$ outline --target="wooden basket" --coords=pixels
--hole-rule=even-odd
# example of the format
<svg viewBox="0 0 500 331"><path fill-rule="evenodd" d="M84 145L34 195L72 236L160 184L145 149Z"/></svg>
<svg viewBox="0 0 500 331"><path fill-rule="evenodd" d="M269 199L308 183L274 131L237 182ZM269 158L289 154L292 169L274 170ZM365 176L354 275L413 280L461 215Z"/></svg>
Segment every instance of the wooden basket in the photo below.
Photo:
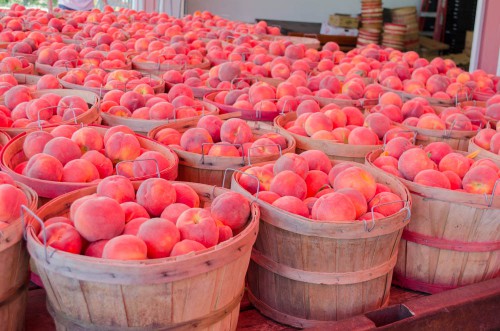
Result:
<svg viewBox="0 0 500 331"><path fill-rule="evenodd" d="M500 275L500 222L500 196L489 197L479 194L474 194L424 186L404 179L400 179L409 190L411 194L413 204L411 221L404 231L399 249L399 255L394 274L394 283L409 289L430 293L435 293L497 277ZM368 165L375 168L372 162L379 156L382 151L378 150L368 154L366 161Z"/></svg>
<svg viewBox="0 0 500 331"><path fill-rule="evenodd" d="M489 159L496 163L500 168L500 155L492 152L480 147L474 142L474 137L469 140L468 152L472 152L479 151L479 154L474 158L477 159Z"/></svg>
<svg viewBox="0 0 500 331"><path fill-rule="evenodd" d="M468 96L462 97L456 97L449 100L445 100L426 96L422 96L410 93L400 90L396 90L385 87L383 89L397 94L405 101L410 100L416 97L420 97L428 101L431 106L454 107L460 103L468 100Z"/></svg>
<svg viewBox="0 0 500 331"><path fill-rule="evenodd" d="M28 250L35 263L46 290L48 307L56 322L57 330L236 330L239 312L240 301L244 290L244 279L248 266L251 250L257 235L259 224L259 210L256 204L252 204L251 217L245 229L230 240L209 249L183 256L137 261L125 261L102 259L67 253L43 245L36 236L36 231L32 226L28 231ZM53 200L39 209L36 214L42 219L58 215L68 215L71 202L80 197L95 193L95 186L67 194ZM213 198L228 190L195 183L187 183L199 194L202 207L209 205Z"/></svg>
<svg viewBox="0 0 500 331"><path fill-rule="evenodd" d="M297 117L296 112L291 112L277 117L274 122L275 127L279 129L280 133L287 132L292 135L296 142L297 147L296 148L298 154L307 150L315 149L323 151L331 160L340 160L351 161L359 163L364 163L364 159L366 154L381 147L381 145L354 145L339 143L329 140L324 140L314 139L289 132L284 128L287 123L296 119Z"/></svg>
<svg viewBox="0 0 500 331"><path fill-rule="evenodd" d="M48 74L57 75L63 72L66 72L70 70L75 68L71 67L55 67L50 65L44 64L37 62L36 61L34 67L37 74L42 75Z"/></svg>
<svg viewBox="0 0 500 331"><path fill-rule="evenodd" d="M24 330L25 311L26 307L28 282L28 264L29 256L23 240L23 227L21 219L19 218L6 228L0 231L0 323L2 330ZM28 187L19 183L17 185L26 195L28 202L27 207L36 211L38 201L36 193Z"/></svg>
<svg viewBox="0 0 500 331"><path fill-rule="evenodd" d="M67 73L65 69L64 71L57 74L57 79L58 77L59 82L63 87L67 89L80 90L92 92L96 94L101 98L108 92L112 90L112 89L101 87L102 88L92 87L88 87L78 84L71 83L67 82L62 79ZM152 75L151 74L151 78L159 81L159 84L153 86L154 93L161 93L165 92L165 82L159 77Z"/></svg>
<svg viewBox="0 0 500 331"><path fill-rule="evenodd" d="M57 125L78 123L89 124L95 122L99 117L99 106L100 98L94 93L87 91L81 91L58 89L46 89L44 90L37 90L32 92L32 95L37 98L45 94L52 93L57 94L63 97L66 96L80 96L86 101L89 106L89 110L84 113L79 115L75 118L60 123ZM27 128L16 128L12 127L6 128L2 128L2 130L7 133L12 137L14 137L22 133L38 129L33 127Z"/></svg>
<svg viewBox="0 0 500 331"><path fill-rule="evenodd" d="M124 125L130 128L137 133L140 133L146 135L153 129L163 125L167 125L170 123L176 123L180 125L184 123L192 123L193 120L197 120L196 121L204 115L218 115L218 109L215 105L205 102L201 101L203 108L199 113L201 114L195 117L178 119L166 120L151 120L139 119L128 117L124 117L113 115L104 112L100 113L105 123L105 124L111 126Z"/></svg>
<svg viewBox="0 0 500 331"><path fill-rule="evenodd" d="M206 87L195 87L189 86L189 87L193 92L194 97L197 98L202 99L205 95L210 93L224 91L221 89ZM165 88L167 92L176 84L165 82Z"/></svg>
<svg viewBox="0 0 500 331"><path fill-rule="evenodd" d="M23 152L23 144L26 137L27 133L23 133L12 140L5 146L0 155L0 168L16 180L29 186L35 190L40 197L49 198L54 198L63 194L79 189L88 187L95 184L89 183L58 182L31 178L17 173L13 169L21 162L25 161L26 157ZM179 161L177 155L169 148L153 140L143 136L138 135L137 137L142 148L153 151L157 151L166 157L171 162L169 167L160 172L160 176L168 180L174 180L177 178ZM91 126L104 135L108 127ZM130 180L141 180L150 177L156 176L156 173L149 176L138 178L133 178ZM50 132L54 127L43 129Z"/></svg>
<svg viewBox="0 0 500 331"><path fill-rule="evenodd" d="M417 128L417 127L407 125L403 128L411 130L417 133L415 145L421 145L426 146L433 142L444 142L451 146L454 150L467 151L469 143L469 140L477 134L477 131L453 130L437 130Z"/></svg>
<svg viewBox="0 0 500 331"><path fill-rule="evenodd" d="M224 174L227 168L237 169L245 166L251 163L257 163L270 161L278 159L282 154L295 152L295 141L289 133L279 133L287 140L287 148L282 150L280 154L275 154L266 156L246 157L233 157L211 156L180 150L176 148L172 148L177 154L179 158L179 180L194 182L222 187L223 185L228 189L230 185L230 180L224 181ZM181 132L185 132L188 128L195 127L199 119L195 119L189 123L172 123L158 127L148 133L148 137L153 139L157 132L165 128L173 128ZM255 122L249 122L254 136L261 136L266 133L277 132L272 126L263 123ZM224 119L232 115L228 114L220 117Z"/></svg>
<svg viewBox="0 0 500 331"><path fill-rule="evenodd" d="M272 122L275 117L279 115L279 112L272 112L260 111L244 109L236 108L230 105L222 104L214 101L215 96L219 92L215 92L207 94L203 98L203 100L216 106L219 108L219 113L222 114L237 113L241 113L240 118L246 120L253 121L257 121Z"/></svg>
<svg viewBox="0 0 500 331"><path fill-rule="evenodd" d="M0 152L3 148L11 139L10 135L2 131L0 131Z"/></svg>
<svg viewBox="0 0 500 331"><path fill-rule="evenodd" d="M393 268L396 263L397 251L403 228L408 222L411 203L409 192L400 182L378 170L374 170L357 163L356 166L366 169L381 183L386 184L405 201L406 207L390 217L367 222L354 221L334 222L315 221L278 209L267 203L257 199L261 212L261 218L259 235L253 249L247 279L249 300L263 314L278 322L300 328L321 327L325 322L339 320L379 308L388 304ZM238 184L241 173L235 173L232 178L231 189L250 198L250 194Z"/></svg>

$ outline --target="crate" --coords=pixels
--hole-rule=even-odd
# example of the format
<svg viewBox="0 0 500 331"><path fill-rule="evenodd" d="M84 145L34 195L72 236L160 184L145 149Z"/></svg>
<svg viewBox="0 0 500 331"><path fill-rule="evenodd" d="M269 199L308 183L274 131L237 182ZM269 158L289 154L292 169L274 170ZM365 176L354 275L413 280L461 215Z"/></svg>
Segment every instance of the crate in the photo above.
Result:
<svg viewBox="0 0 500 331"><path fill-rule="evenodd" d="M354 29L358 28L359 23L359 19L357 17L353 17L349 15L343 14L334 14L329 16L329 25L339 27L350 28Z"/></svg>

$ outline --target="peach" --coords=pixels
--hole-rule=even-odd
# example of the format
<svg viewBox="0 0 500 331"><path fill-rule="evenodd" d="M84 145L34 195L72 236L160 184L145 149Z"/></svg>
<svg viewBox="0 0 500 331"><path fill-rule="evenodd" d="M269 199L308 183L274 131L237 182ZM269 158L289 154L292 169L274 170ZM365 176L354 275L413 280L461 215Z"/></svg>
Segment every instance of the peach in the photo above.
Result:
<svg viewBox="0 0 500 331"><path fill-rule="evenodd" d="M229 226L233 231L237 231L243 227L248 221L250 214L250 204L241 194L234 192L227 192L218 196L212 201L211 208L211 216L217 221L221 221L225 225Z"/></svg>
<svg viewBox="0 0 500 331"><path fill-rule="evenodd" d="M205 115L207 116L202 116L199 120L196 126L198 128L203 128L207 130L215 143L220 141L220 132L223 122L218 116L212 115Z"/></svg>
<svg viewBox="0 0 500 331"><path fill-rule="evenodd" d="M397 137L393 139L392 139L388 142L387 142L384 150L387 155L392 157L398 160L402 153L409 149L413 147L412 143L407 139L403 137Z"/></svg>
<svg viewBox="0 0 500 331"><path fill-rule="evenodd" d="M404 178L409 180L413 180L418 173L423 170L430 169L436 169L436 164L432 161L424 150L419 148L412 148L402 153L398 161L398 169L401 174Z"/></svg>
<svg viewBox="0 0 500 331"><path fill-rule="evenodd" d="M9 184L0 184L0 221L3 222L10 223L19 218L21 213L21 206L29 204L25 195L21 190L14 186Z"/></svg>
<svg viewBox="0 0 500 331"><path fill-rule="evenodd" d="M43 180L57 181L61 181L63 174L63 165L59 160L52 156L48 154L43 153L39 153L30 158L25 168L25 173L27 177Z"/></svg>
<svg viewBox="0 0 500 331"><path fill-rule="evenodd" d="M374 131L369 128L365 127L355 127L350 133L348 137L348 144L357 145L375 145L379 144L379 140L378 136Z"/></svg>
<svg viewBox="0 0 500 331"><path fill-rule="evenodd" d="M133 160L137 158L140 154L140 150L141 146L135 134L128 134L121 132L117 132L112 135L109 138L105 143L105 153L107 157L111 159L113 163L117 163L121 161L128 160Z"/></svg>
<svg viewBox="0 0 500 331"><path fill-rule="evenodd" d="M35 131L27 134L25 139L23 143L23 151L26 157L29 159L35 154L42 153L45 146L48 142L55 137L50 133L45 131Z"/></svg>
<svg viewBox="0 0 500 331"><path fill-rule="evenodd" d="M376 195L377 194L383 192L391 192L390 186L389 188L387 185L381 183L377 183Z"/></svg>
<svg viewBox="0 0 500 331"><path fill-rule="evenodd" d="M176 193L176 198L175 202L184 204L190 207L191 208L195 208L200 206L200 199L198 195L194 189L190 186L188 184L182 183L174 183L176 182L172 183Z"/></svg>
<svg viewBox="0 0 500 331"><path fill-rule="evenodd" d="M223 123L221 127L220 132L221 141L233 144L241 144L252 141L253 134L251 129L247 123L243 120L236 118L231 118Z"/></svg>
<svg viewBox="0 0 500 331"><path fill-rule="evenodd" d="M115 200L108 197L101 196L89 199L83 202L76 210L73 221L76 228L83 238L89 241L95 241L103 239L110 239L115 237L122 233L125 226L125 215L118 202Z"/></svg>
<svg viewBox="0 0 500 331"><path fill-rule="evenodd" d="M203 149L204 154L208 153L211 147L213 142L212 138L210 134L206 129L200 128L190 128L183 133L180 140L180 146L185 150L189 152L201 154Z"/></svg>
<svg viewBox="0 0 500 331"><path fill-rule="evenodd" d="M433 142L426 146L425 145L424 151L429 154L429 158L437 164L441 161L444 156L453 152L453 150L449 144L442 142Z"/></svg>
<svg viewBox="0 0 500 331"><path fill-rule="evenodd" d="M301 101L296 110L298 116L308 113L316 113L320 112L320 107L318 103L314 100L307 99L303 101Z"/></svg>
<svg viewBox="0 0 500 331"><path fill-rule="evenodd" d="M311 136L315 133L321 130L324 130L329 131L333 130L333 124L329 117L324 114L320 112L315 112L310 115L306 120L304 124L304 128L309 136Z"/></svg>
<svg viewBox="0 0 500 331"><path fill-rule="evenodd" d="M192 99L194 96L193 92L190 87L185 84L176 84L169 90L168 95L169 100L173 100L178 97L178 96L183 95L187 96Z"/></svg>
<svg viewBox="0 0 500 331"><path fill-rule="evenodd" d="M384 218L386 217L382 214L377 212L367 212L356 219L362 221L364 220L367 221L370 221Z"/></svg>
<svg viewBox="0 0 500 331"><path fill-rule="evenodd" d="M138 178L149 176L161 175L161 172L170 167L171 163L167 157L160 153L156 151L147 151L143 153L133 161L133 177Z"/></svg>
<svg viewBox="0 0 500 331"><path fill-rule="evenodd" d="M376 133L379 139L382 139L387 131L391 128L391 121L388 117L383 114L379 113L374 113L367 115L364 122L364 126L365 126L369 128L374 132Z"/></svg>
<svg viewBox="0 0 500 331"><path fill-rule="evenodd" d="M99 179L99 173L97 169L90 161L83 159L74 159L65 164L63 168L62 182L74 182L85 183L94 181Z"/></svg>
<svg viewBox="0 0 500 331"><path fill-rule="evenodd" d="M465 156L461 154L457 153L449 153L443 157L439 163L439 170L443 172L448 170L455 172L462 179L469 170L470 166L469 159Z"/></svg>
<svg viewBox="0 0 500 331"><path fill-rule="evenodd" d="M181 133L178 131L172 128L165 128L160 130L155 134L154 139L161 143L165 145L180 145Z"/></svg>
<svg viewBox="0 0 500 331"><path fill-rule="evenodd" d="M309 217L309 210L303 201L293 196L286 196L276 199L272 204L273 206L288 212L294 214L304 217Z"/></svg>
<svg viewBox="0 0 500 331"><path fill-rule="evenodd" d="M490 117L495 120L500 120L500 103L494 103L487 106L485 115L488 117Z"/></svg>
<svg viewBox="0 0 500 331"><path fill-rule="evenodd" d="M367 171L358 167L354 166L346 169L337 174L335 178L333 183L333 187L336 191L345 188L352 188L357 190L362 193L366 200L368 201L375 195L376 187L376 182L373 176Z"/></svg>
<svg viewBox="0 0 500 331"><path fill-rule="evenodd" d="M168 220L174 224L176 224L178 218L180 214L186 210L193 208L183 203L178 203L176 202L166 207L161 214L160 217L164 219Z"/></svg>
<svg viewBox="0 0 500 331"><path fill-rule="evenodd" d="M432 169L427 169L420 172L415 176L414 181L415 183L420 184L426 186L437 187L441 188L450 189L451 185L450 181L446 175L439 171Z"/></svg>
<svg viewBox="0 0 500 331"><path fill-rule="evenodd" d="M254 104L260 101L265 100L275 99L276 97L276 93L274 89L270 86L264 84L266 83L256 83L251 86L248 93L250 103Z"/></svg>
<svg viewBox="0 0 500 331"><path fill-rule="evenodd" d="M13 87L7 91L4 95L4 103L7 108L11 110L12 110L18 105L24 102L29 102L32 98L30 91L30 89L26 86L22 85L18 85Z"/></svg>
<svg viewBox="0 0 500 331"><path fill-rule="evenodd" d="M387 92L380 96L379 100L379 104L383 106L391 104L399 107L400 109L403 105L403 102L400 96L397 94L393 92Z"/></svg>
<svg viewBox="0 0 500 331"><path fill-rule="evenodd" d="M219 80L224 81L228 81L230 82L239 77L241 73L241 71L240 67L237 63L233 62L226 62L222 64L221 64L218 71L218 76Z"/></svg>
<svg viewBox="0 0 500 331"><path fill-rule="evenodd" d="M134 219L139 218L149 218L149 215L144 207L133 201L129 201L121 203L120 204L120 205L125 214L125 223L127 223Z"/></svg>
<svg viewBox="0 0 500 331"><path fill-rule="evenodd" d="M128 91L123 94L120 98L120 100L119 104L127 108L132 112L137 109L145 106L146 101L143 95L137 92L133 91Z"/></svg>
<svg viewBox="0 0 500 331"><path fill-rule="evenodd" d="M451 130L462 130L471 131L472 129L472 123L470 119L468 117L463 114L457 113L448 116L445 121L446 125L447 128Z"/></svg>
<svg viewBox="0 0 500 331"><path fill-rule="evenodd" d="M57 223L50 225L45 228L46 244L54 249L70 253L76 254L80 254L82 249L82 239L80 235L76 229L71 225L64 223ZM44 234L40 233L37 238L44 244Z"/></svg>
<svg viewBox="0 0 500 331"><path fill-rule="evenodd" d="M385 153L383 154L373 161L373 164L377 167L381 168L383 166L391 166L395 168L397 168L398 164L398 160L396 157L388 155L384 155Z"/></svg>
<svg viewBox="0 0 500 331"><path fill-rule="evenodd" d="M11 176L4 172L0 172L0 184L9 184L15 186L15 183Z"/></svg>
<svg viewBox="0 0 500 331"><path fill-rule="evenodd" d="M358 218L367 212L368 205L366 200L362 193L355 189L351 188L345 188L338 190L335 192L343 194L349 198L353 204L355 208L356 212L356 219Z"/></svg>
<svg viewBox="0 0 500 331"><path fill-rule="evenodd" d="M71 96L66 96L60 99L57 106L57 115L61 116L65 117L64 116L68 111L68 110L72 110L77 113L77 110L81 110L83 112L88 111L88 105L84 99L78 96L69 95ZM69 113L72 117L73 115L71 111Z"/></svg>
<svg viewBox="0 0 500 331"><path fill-rule="evenodd" d="M81 159L87 160L95 166L101 179L112 175L114 171L112 161L97 150L90 150L81 156Z"/></svg>
<svg viewBox="0 0 500 331"><path fill-rule="evenodd" d="M312 197L316 195L321 189L328 187L330 187L329 185L328 178L328 174L322 171L318 170L311 170L309 171L308 171L305 178L304 179L306 183L307 187L307 197Z"/></svg>
<svg viewBox="0 0 500 331"><path fill-rule="evenodd" d="M342 107L342 112L346 115L347 121L346 125L353 125L362 126L365 120L362 111L355 107L344 107L343 109Z"/></svg>
<svg viewBox="0 0 500 331"><path fill-rule="evenodd" d="M175 202L176 202L176 192L174 186L167 180L160 178L150 178L141 183L136 194L137 202L147 210L149 214L155 217L159 216L167 206Z"/></svg>
<svg viewBox="0 0 500 331"><path fill-rule="evenodd" d="M110 128L107 129L104 135L103 139L103 143L106 145L107 142L111 136L118 132L127 133L125 134L130 134L134 135L135 134L133 130L128 127L124 125L117 125L119 126L114 126Z"/></svg>
<svg viewBox="0 0 500 331"><path fill-rule="evenodd" d="M331 186L333 186L336 176L341 172L346 169L355 166L349 163L339 163L334 166L331 169L328 174L329 178L329 182Z"/></svg>
<svg viewBox="0 0 500 331"><path fill-rule="evenodd" d="M285 170L290 170L304 179L309 170L309 166L307 160L301 156L294 153L286 153L278 158L274 164L273 169L274 176Z"/></svg>
<svg viewBox="0 0 500 331"><path fill-rule="evenodd" d="M281 196L294 196L302 200L307 197L307 186L303 178L295 173L289 170L281 171L275 175L271 182L270 188L269 190L276 193Z"/></svg>
<svg viewBox="0 0 500 331"><path fill-rule="evenodd" d="M103 142L103 138L99 132L93 128L89 127L83 127L72 133L71 140L75 142L80 148L83 153L90 150L101 150L104 146Z"/></svg>
<svg viewBox="0 0 500 331"><path fill-rule="evenodd" d="M334 222L339 221L354 220L356 215L356 210L354 205L349 197L341 193L332 192L324 195L318 198L318 199L314 204L311 212L311 216L313 220Z"/></svg>
<svg viewBox="0 0 500 331"><path fill-rule="evenodd" d="M218 243L219 235L217 225L209 210L200 208L192 208L183 212L179 217L176 225L181 235L181 240L188 239L196 241L208 248L214 246Z"/></svg>
<svg viewBox="0 0 500 331"><path fill-rule="evenodd" d="M436 115L432 114L428 114L428 115L420 117L416 125L417 128L427 129L434 130L445 130L446 128L446 123Z"/></svg>
<svg viewBox="0 0 500 331"><path fill-rule="evenodd" d="M233 236L233 232L229 226L225 225L221 222L220 221L216 221L216 222L218 229L219 234L218 243L220 243L228 240L232 238Z"/></svg>
<svg viewBox="0 0 500 331"><path fill-rule="evenodd" d="M306 160L309 170L318 170L322 171L327 174L328 174L332 167L331 161L325 153L319 150L307 150L300 154L301 157Z"/></svg>
<svg viewBox="0 0 500 331"><path fill-rule="evenodd" d="M26 106L26 115L28 119L32 121L43 120L48 120L52 117L53 113L53 108L52 110L50 103L43 99L34 99L30 100Z"/></svg>
<svg viewBox="0 0 500 331"><path fill-rule="evenodd" d="M51 130L50 134L51 133L53 137L65 137L71 139L73 133L77 131L78 127L71 125L59 125Z"/></svg>
<svg viewBox="0 0 500 331"><path fill-rule="evenodd" d="M80 158L82 153L79 146L75 142L70 139L63 137L56 137L51 140L44 145L43 153L53 156L56 158L64 165L70 161L76 159Z"/></svg>
<svg viewBox="0 0 500 331"><path fill-rule="evenodd" d="M150 219L149 216L147 217L138 217L129 221L125 226L124 230L122 234L127 234L137 236L139 229L142 224Z"/></svg>
<svg viewBox="0 0 500 331"><path fill-rule="evenodd" d="M244 173L240 175L239 183L243 188L252 194L254 194L258 191L269 191L271 181L273 177L273 173L272 170L269 170L262 167L254 166L256 167L251 167L245 170Z"/></svg>
<svg viewBox="0 0 500 331"><path fill-rule="evenodd" d="M398 195L391 192L381 192L373 197L370 201L368 205L369 210L373 212L377 212L387 217L392 215L400 211L404 207L404 203Z"/></svg>
<svg viewBox="0 0 500 331"><path fill-rule="evenodd" d="M155 120L160 120L173 119L175 116L175 106L168 102L163 101L155 104L150 107L148 111L148 115L150 119Z"/></svg>
<svg viewBox="0 0 500 331"><path fill-rule="evenodd" d="M207 248L204 245L197 241L188 239L184 239L184 240L179 241L173 248L170 255L171 257L183 255L193 252L201 251Z"/></svg>
<svg viewBox="0 0 500 331"><path fill-rule="evenodd" d="M147 254L148 258L161 258L168 257L170 254L172 249L176 243L180 241L180 233L176 225L166 219L158 218L154 218L145 222L141 225L137 234L137 237L141 238L147 245Z"/></svg>
<svg viewBox="0 0 500 331"><path fill-rule="evenodd" d="M500 131L496 130L499 131L491 137L490 142L490 151L496 154L499 154L500 152ZM499 128L500 126L500 125L498 126Z"/></svg>
<svg viewBox="0 0 500 331"><path fill-rule="evenodd" d="M42 49L38 51L37 62L41 64L53 65L58 59L58 56L54 49L53 49L49 47Z"/></svg>
<svg viewBox="0 0 500 331"><path fill-rule="evenodd" d="M98 183L96 192L98 196L107 197L111 198L121 204L125 202L134 201L136 196L134 188L132 184L128 179L123 176L116 175L105 178Z"/></svg>
<svg viewBox="0 0 500 331"><path fill-rule="evenodd" d="M125 260L143 260L147 259L147 246L145 242L141 239L136 236L132 235L120 235L108 241L105 245L103 249L102 258L106 259Z"/></svg>
<svg viewBox="0 0 500 331"><path fill-rule="evenodd" d="M40 78L36 84L37 91L38 90L45 89L56 89L60 88L60 85L58 80L55 76L50 74L46 74L41 77Z"/></svg>
<svg viewBox="0 0 500 331"><path fill-rule="evenodd" d="M466 192L470 193L481 194L492 194L495 183L499 178L498 173L491 168L487 166L478 166L471 169L467 172L463 178L462 182L463 188Z"/></svg>
<svg viewBox="0 0 500 331"><path fill-rule="evenodd" d="M497 172L500 171L500 168L493 160L489 159L480 159L473 162L470 168L471 169L478 166L486 166L490 167Z"/></svg>
<svg viewBox="0 0 500 331"><path fill-rule="evenodd" d="M87 256L99 258L102 258L103 251L104 247L109 240L98 240L100 241L93 242L89 244L85 250L84 255Z"/></svg>
<svg viewBox="0 0 500 331"><path fill-rule="evenodd" d="M270 132L262 135L260 138L265 138L269 139L275 144L281 146L281 148L282 150L287 148L288 146L287 140L286 140L284 136L278 133L274 132Z"/></svg>

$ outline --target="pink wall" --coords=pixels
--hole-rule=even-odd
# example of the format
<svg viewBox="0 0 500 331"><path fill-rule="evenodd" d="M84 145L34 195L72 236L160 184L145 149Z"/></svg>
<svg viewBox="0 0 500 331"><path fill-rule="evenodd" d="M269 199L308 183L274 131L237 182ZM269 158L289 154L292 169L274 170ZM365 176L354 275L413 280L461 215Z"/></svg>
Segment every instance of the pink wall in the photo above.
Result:
<svg viewBox="0 0 500 331"><path fill-rule="evenodd" d="M480 48L478 62L478 69L482 69L489 73L495 74L497 70L500 46L500 19L499 15L500 11L500 0L484 0L484 13L483 26L480 44Z"/></svg>

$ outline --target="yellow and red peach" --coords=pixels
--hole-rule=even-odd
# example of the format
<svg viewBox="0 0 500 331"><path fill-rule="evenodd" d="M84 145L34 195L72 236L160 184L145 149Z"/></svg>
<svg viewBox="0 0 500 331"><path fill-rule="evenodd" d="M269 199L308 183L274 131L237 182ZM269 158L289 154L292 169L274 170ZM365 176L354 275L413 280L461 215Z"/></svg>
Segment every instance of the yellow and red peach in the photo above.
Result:
<svg viewBox="0 0 500 331"><path fill-rule="evenodd" d="M23 143L23 151L25 155L29 160L34 154L42 153L45 146L48 142L55 137L50 133L45 131L35 131L27 134L25 139Z"/></svg>
<svg viewBox="0 0 500 331"><path fill-rule="evenodd" d="M128 134L121 132L117 132L112 135L109 138L105 143L105 155L109 158L115 163L126 160L133 160L137 158L140 154L141 145L135 134Z"/></svg>
<svg viewBox="0 0 500 331"><path fill-rule="evenodd" d="M80 235L76 229L71 225L64 223L56 223L46 227L43 233L38 234L38 238L44 245L44 236L46 240L46 245L58 250L67 252L75 254L80 254L82 249L82 239Z"/></svg>
<svg viewBox="0 0 500 331"><path fill-rule="evenodd" d="M217 221L221 221L225 225L229 226L233 231L237 231L243 227L248 221L250 214L250 204L241 194L234 192L227 192L218 196L212 201L211 208L211 216Z"/></svg>
<svg viewBox="0 0 500 331"><path fill-rule="evenodd" d="M243 120L237 118L233 118L224 122L221 127L220 132L221 141L233 144L242 144L251 141L253 136L252 131L248 124Z"/></svg>
<svg viewBox="0 0 500 331"><path fill-rule="evenodd" d="M466 192L470 193L483 194L492 194L495 183L499 178L499 174L491 168L487 166L478 166L471 169L467 172L463 178L462 182L463 188Z"/></svg>
<svg viewBox="0 0 500 331"><path fill-rule="evenodd" d="M335 178L333 183L333 187L336 191L345 188L352 188L357 190L362 193L367 202L375 195L376 189L376 182L373 176L367 171L358 167L354 166L346 169L337 174Z"/></svg>
<svg viewBox="0 0 500 331"><path fill-rule="evenodd" d="M308 170L318 170L322 171L327 174L328 174L332 167L331 161L325 153L319 150L307 150L300 154L301 157L307 161L308 165Z"/></svg>
<svg viewBox="0 0 500 331"><path fill-rule="evenodd" d="M84 255L87 256L99 258L102 258L103 251L104 247L109 240L101 240L90 243L85 250Z"/></svg>
<svg viewBox="0 0 500 331"><path fill-rule="evenodd" d="M285 170L276 174L272 180L269 190L276 193L281 196L294 196L302 200L307 197L307 185L302 177L298 175L294 172L289 170Z"/></svg>
<svg viewBox="0 0 500 331"><path fill-rule="evenodd" d="M252 194L254 194L258 191L268 191L270 188L271 181L273 177L273 171L258 166L254 166L256 167L251 167L245 170L243 174L240 175L239 183L243 188Z"/></svg>
<svg viewBox="0 0 500 331"><path fill-rule="evenodd" d="M178 131L172 128L165 128L160 130L155 134L154 139L163 144L168 146L169 145L180 145L181 133Z"/></svg>
<svg viewBox="0 0 500 331"><path fill-rule="evenodd" d="M305 179L306 184L307 188L307 197L312 197L316 195L320 190L326 187L330 187L328 180L328 174L322 171L318 170L311 170L307 172Z"/></svg>
<svg viewBox="0 0 500 331"><path fill-rule="evenodd" d="M190 128L182 134L180 141L180 146L185 150L189 152L201 154L203 149L203 154L208 154L209 151L213 142L212 138L210 134L206 129L200 128Z"/></svg>
<svg viewBox="0 0 500 331"><path fill-rule="evenodd" d="M114 169L111 160L98 151L96 150L91 150L82 155L81 159L87 160L95 166L101 179L112 175Z"/></svg>
<svg viewBox="0 0 500 331"><path fill-rule="evenodd" d="M301 156L294 153L286 153L278 158L274 164L273 169L274 176L285 170L290 170L304 179L309 169L308 161Z"/></svg>
<svg viewBox="0 0 500 331"><path fill-rule="evenodd" d="M104 146L103 142L103 138L99 132L93 128L89 127L82 127L76 131L72 134L71 138L80 148L83 153L90 150L101 150Z"/></svg>
<svg viewBox="0 0 500 331"><path fill-rule="evenodd" d="M365 127L355 127L350 133L348 137L348 144L357 145L376 145L380 143L379 139L377 135L374 131L369 128Z"/></svg>
<svg viewBox="0 0 500 331"><path fill-rule="evenodd" d="M427 169L420 172L415 176L414 181L415 183L427 186L443 188L447 189L451 189L451 185L450 181L446 175L441 172L437 170L431 169Z"/></svg>
<svg viewBox="0 0 500 331"><path fill-rule="evenodd" d="M183 255L193 252L201 251L207 248L204 245L197 241L188 239L184 239L184 240L179 241L173 248L170 255L171 257Z"/></svg>
<svg viewBox="0 0 500 331"><path fill-rule="evenodd" d="M111 198L121 204L125 202L134 201L136 196L134 188L132 184L128 179L123 176L117 175L107 177L100 181L97 187L96 191L98 196L107 197Z"/></svg>
<svg viewBox="0 0 500 331"><path fill-rule="evenodd" d="M412 148L402 153L398 161L398 169L401 174L404 178L409 180L413 180L418 173L423 170L430 169L436 169L436 164L432 161L424 150L419 148Z"/></svg>
<svg viewBox="0 0 500 331"><path fill-rule="evenodd" d="M207 115L202 117L201 117L197 124L198 129L199 128L203 128L207 130L211 136L213 141L215 142L219 142L220 140L220 132L223 121L218 117L214 115Z"/></svg>
<svg viewBox="0 0 500 331"><path fill-rule="evenodd" d="M149 176L161 175L161 172L170 167L171 163L167 157L160 153L156 151L146 151L134 160L133 165L133 177L139 178Z"/></svg>
<svg viewBox="0 0 500 331"><path fill-rule="evenodd" d="M465 156L461 154L457 153L449 153L443 157L439 163L439 169L441 172L449 170L455 172L462 179L469 170L470 166L470 159Z"/></svg>
<svg viewBox="0 0 500 331"><path fill-rule="evenodd" d="M372 200L369 201L368 207L370 211L377 212L387 217L392 215L400 211L404 207L404 203L398 195L391 192L383 192L374 196Z"/></svg>
<svg viewBox="0 0 500 331"><path fill-rule="evenodd" d="M64 182L74 182L85 183L92 182L99 179L99 173L97 169L90 161L83 159L74 159L65 164L63 168L63 175L61 180Z"/></svg>
<svg viewBox="0 0 500 331"><path fill-rule="evenodd" d="M183 203L178 203L176 202L166 207L161 214L160 217L169 221L173 223L174 224L176 224L178 217L186 210L190 209L191 207Z"/></svg>
<svg viewBox="0 0 500 331"><path fill-rule="evenodd" d="M149 218L149 214L147 213L146 209L134 201L127 201L120 204L121 207L124 212L125 216L125 223L129 223L132 220L138 218Z"/></svg>
<svg viewBox="0 0 500 331"><path fill-rule="evenodd" d="M309 210L303 201L293 196L284 196L275 200L272 204L275 207L281 209L290 213L298 215L304 217L309 217Z"/></svg>
<svg viewBox="0 0 500 331"><path fill-rule="evenodd" d="M8 184L0 184L0 222L10 223L20 217L22 205L27 205L28 203L26 196L20 189L12 185Z"/></svg>
<svg viewBox="0 0 500 331"><path fill-rule="evenodd" d="M429 158L437 164L441 161L443 157L453 152L453 150L451 146L444 142L433 142L426 146L425 145L424 151L428 154Z"/></svg>

